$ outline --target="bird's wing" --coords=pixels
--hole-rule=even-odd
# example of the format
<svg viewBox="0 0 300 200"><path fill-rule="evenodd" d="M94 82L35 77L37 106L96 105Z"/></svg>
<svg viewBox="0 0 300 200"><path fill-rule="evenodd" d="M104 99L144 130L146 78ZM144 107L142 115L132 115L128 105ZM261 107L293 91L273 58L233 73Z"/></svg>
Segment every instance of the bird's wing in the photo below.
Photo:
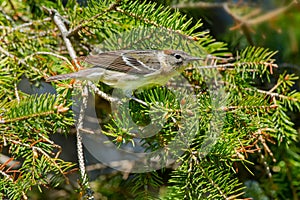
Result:
<svg viewBox="0 0 300 200"><path fill-rule="evenodd" d="M157 55L151 50L147 51L125 50L116 51L106 52L95 55L89 55L84 58L83 61L90 64L94 65L94 67L100 67L105 69L110 70L132 74L139 74L143 75L155 72L157 70L160 68L160 63L157 58Z"/></svg>

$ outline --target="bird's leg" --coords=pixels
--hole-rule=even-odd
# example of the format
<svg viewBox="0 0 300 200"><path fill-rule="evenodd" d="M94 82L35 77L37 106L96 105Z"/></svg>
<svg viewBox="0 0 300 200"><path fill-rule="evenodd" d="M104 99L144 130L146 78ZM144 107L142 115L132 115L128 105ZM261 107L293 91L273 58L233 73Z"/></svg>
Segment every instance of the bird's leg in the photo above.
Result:
<svg viewBox="0 0 300 200"><path fill-rule="evenodd" d="M143 105L147 107L149 107L149 105L145 102L133 96L132 93L133 91L129 89L125 90L124 91L125 96Z"/></svg>
<svg viewBox="0 0 300 200"><path fill-rule="evenodd" d="M111 103L115 102L119 104L121 104L121 102L119 98L112 97L99 89L93 82L89 81L87 82L89 87L98 95L104 99Z"/></svg>

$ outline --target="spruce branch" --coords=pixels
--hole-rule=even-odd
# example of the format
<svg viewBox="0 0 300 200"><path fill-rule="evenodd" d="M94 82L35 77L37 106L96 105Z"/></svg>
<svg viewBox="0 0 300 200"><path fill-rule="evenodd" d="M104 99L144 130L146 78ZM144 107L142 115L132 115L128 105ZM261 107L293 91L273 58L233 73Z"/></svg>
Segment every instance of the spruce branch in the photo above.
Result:
<svg viewBox="0 0 300 200"><path fill-rule="evenodd" d="M2 118L0 122L0 123L5 124L18 121L25 120L31 118L44 116L48 116L48 115L56 113L53 111L48 111L46 112L36 113L28 115L15 118L7 119Z"/></svg>
<svg viewBox="0 0 300 200"><path fill-rule="evenodd" d="M223 4L228 4L230 3L223 3L207 2L183 2L185 3L181 3L173 5L172 4L172 8L200 8L198 9L203 8L215 8L222 7L225 5Z"/></svg>
<svg viewBox="0 0 300 200"><path fill-rule="evenodd" d="M85 111L87 107L88 89L87 85L83 85L82 88L82 93L81 95L83 99L82 100L83 103L80 109L79 117L76 129L77 147L77 152L78 160L80 171L82 181L85 191L85 195L87 195L89 199L94 199L92 190L90 188L85 168L85 164L84 155L83 151L82 138L80 134L80 131L83 127L83 121L85 113ZM72 43L68 37L68 33L69 33L64 23L63 18L55 9L49 9L45 7L43 8L48 11L52 16L54 22L59 29L61 33L66 47L70 56L74 62L77 67L78 68L79 68L78 64L76 61L77 56L72 44Z"/></svg>
<svg viewBox="0 0 300 200"><path fill-rule="evenodd" d="M41 117L56 114L62 113L68 111L62 106L64 105L56 105L57 101L55 99L54 95L50 95L44 94L46 95L35 96L31 96L27 98L24 98L19 101L17 98L16 102L12 101L3 105L5 107L9 107L9 109L4 112L1 117L0 124L7 124L32 118ZM37 107L36 104L41 102L43 106Z"/></svg>
<svg viewBox="0 0 300 200"><path fill-rule="evenodd" d="M6 179L13 183L14 182L12 177L2 170L0 168L0 171L1 175L5 177L5 179ZM1 168L2 168L2 167L1 166Z"/></svg>
<svg viewBox="0 0 300 200"><path fill-rule="evenodd" d="M34 52L33 54L27 56L22 60L26 60L35 56L36 55L50 55L58 58L63 60L71 66L73 66L71 62L70 63L69 59L64 56L51 52L47 52L39 51L38 52Z"/></svg>
<svg viewBox="0 0 300 200"><path fill-rule="evenodd" d="M14 182L14 177L8 174L11 173L19 173L19 170L12 170L10 169L19 164L15 161L14 162L14 158L10 158L8 159L4 162L2 163L4 164L0 164L0 172L3 176L9 180L9 181ZM2 154L1 157L3 156ZM5 169L6 168L8 169Z"/></svg>
<svg viewBox="0 0 300 200"><path fill-rule="evenodd" d="M210 177L210 176L204 168L200 167L199 167L202 172L205 177L206 175L206 177L214 188L216 188L219 193L220 194L222 198L227 200L228 199L228 200L232 198L229 198L228 197L218 185L215 181L214 178Z"/></svg>
<svg viewBox="0 0 300 200"><path fill-rule="evenodd" d="M36 157L40 156L37 154L40 154L45 157L47 162L51 163L51 169L53 166L61 173L59 174L63 175L66 181L69 182L68 177L66 176L64 171L58 163L57 161L61 162L60 161L62 160L56 158L54 159L46 152L41 148L36 146L39 142L44 142L42 141L37 141L31 144L27 144L20 141L15 140L11 139L8 138L7 140L11 143L17 145L23 146L32 150L34 156ZM55 157L57 157L56 155Z"/></svg>
<svg viewBox="0 0 300 200"><path fill-rule="evenodd" d="M67 37L68 33L68 31L64 23L63 18L58 12L57 10L53 9L46 8L44 5L43 9L44 9L51 15L52 15L53 20L56 25L59 29L62 35L64 42L69 54L73 61L76 61L77 55L76 57L76 53L69 38ZM74 62L76 66L77 63L78 62Z"/></svg>
<svg viewBox="0 0 300 200"><path fill-rule="evenodd" d="M257 108L261 110L265 110L276 109L278 106L274 104L272 105L265 106L263 105L255 105L243 106L245 105L237 106L232 106L222 107L218 110L223 111L232 111L240 109L250 110L251 109L257 109Z"/></svg>
<svg viewBox="0 0 300 200"><path fill-rule="evenodd" d="M83 129L83 121L85 113L85 111L87 107L88 89L88 86L84 86L81 93L83 98L82 101L82 105L80 109L79 115L78 122L76 129L77 135L76 133L77 140L78 156L80 172L81 172L81 176L83 184L87 186L89 189L87 176L85 169L84 155L83 151L82 138L80 134L80 130Z"/></svg>
<svg viewBox="0 0 300 200"><path fill-rule="evenodd" d="M10 15L6 13L2 7L0 7L0 13L4 16L6 20L10 22L11 24L15 25L15 21L14 20Z"/></svg>
<svg viewBox="0 0 300 200"><path fill-rule="evenodd" d="M41 71L33 66L31 66L24 61L23 59L19 58L16 56L12 54L11 53L0 46L0 52L2 53L13 60L17 61L18 64L22 64L28 68L29 70L29 68L33 70L38 73L41 73ZM46 73L43 74L46 76Z"/></svg>
<svg viewBox="0 0 300 200"><path fill-rule="evenodd" d="M160 28L172 33L178 34L189 40L197 41L200 39L199 38L195 36L191 36L187 34L185 34L180 30L173 29L173 28L162 25L156 21L149 19L150 16L143 16L143 15L148 12L145 10L153 10L156 5L154 4L147 5L145 1L142 5L138 5L139 3L137 2L129 7L138 10L137 6L144 6L143 10L145 11L142 13L136 13L133 11L131 12L126 10L119 7L115 7L114 9L118 12L123 13L121 14L127 15L143 22L146 24L148 24L158 28ZM168 20L172 21L179 20L177 21L182 21L184 17L182 18L177 17L181 15L175 14L173 18ZM158 7L157 10L167 14L170 10L171 9L163 10L163 7ZM181 25L183 26L181 27L187 28L191 21L190 20ZM199 23L193 27L193 30L197 28L202 25ZM172 23L165 23L168 24L174 24ZM190 32L192 32L191 29Z"/></svg>
<svg viewBox="0 0 300 200"><path fill-rule="evenodd" d="M93 82L89 81L87 81L87 85L93 90L91 91L95 91L93 92L109 102L119 102L120 100L116 98L110 96L104 92L99 89Z"/></svg>
<svg viewBox="0 0 300 200"><path fill-rule="evenodd" d="M245 90L254 91L256 91L260 93L265 94L272 97L277 97L281 99L284 99L295 102L299 102L300 100L299 98L297 98L290 96L285 95L273 92L267 91L262 90L254 88L245 88Z"/></svg>
<svg viewBox="0 0 300 200"><path fill-rule="evenodd" d="M262 154L261 149L260 147L259 149L259 146L257 144L255 145L258 150L259 156L260 154L261 162L262 162L264 166L269 179L273 178L272 177L272 175L269 165L266 160L264 155Z"/></svg>
<svg viewBox="0 0 300 200"><path fill-rule="evenodd" d="M27 27L35 25L40 24L51 21L51 18L49 17L46 18L41 20L31 21L30 22L19 25L12 28L10 27L5 27L9 30L6 32L0 37L0 40L2 40L8 35L16 31L22 30L20 31L22 31ZM29 31L32 31L30 28Z"/></svg>
<svg viewBox="0 0 300 200"><path fill-rule="evenodd" d="M277 185L276 176L292 183L293 197L297 197L299 181L295 183L295 179L298 175L297 163L299 163L298 152L293 150L293 156L284 161L279 154L287 151L274 151L274 143L279 144L275 148L289 148L280 143L293 144L296 134L287 112L295 108L300 109L299 93L291 89L296 80L295 76L282 76L271 90L259 90L253 87L254 79L272 75L275 65L274 52L264 49L250 47L243 51L234 59L217 59L217 55L210 58L217 60L211 63L205 62L205 65L196 69L188 69L185 74L189 82L173 88L184 87L191 90L199 105L193 107L186 103L186 95L178 101L173 101L163 93L161 88L152 92L146 91L134 94L145 99L153 105L150 110L130 102L131 115L121 114L108 122L104 122L104 129L110 131L108 135L114 137L117 144L123 145L124 141L131 142L139 135L132 131L132 126L126 124L132 115L137 122L148 122L145 116L152 113L157 116L152 122L161 118L166 119L163 129L154 137L145 139L145 149L151 151L161 147L167 149L169 141L178 133L178 129L187 126L186 133L192 132L191 127L198 127L191 145L184 152L176 169L172 168L172 178L167 180L171 194L164 199L201 198L237 199L243 194L241 183L236 173L240 173L237 164L243 164L252 175L246 164L262 165L263 170L272 173L271 179ZM22 196L21 192L15 194L22 188L23 197L32 185L46 185L47 178L41 176L53 172L47 167L54 165L49 159L58 164L52 168L57 174L66 173L64 165L57 159L62 149L53 143L45 133L53 131L58 127L64 128L71 123L71 116L64 114L68 109L68 101L71 85L57 85L58 99L53 96L28 98L17 87L17 81L24 73L29 80L37 74L43 73L52 66L61 69L57 61L67 62L68 66L77 67L77 52L84 54L81 44L85 43L89 47L102 41L112 39L106 50L130 48L130 39L134 45L152 38L161 38L151 32L143 37L121 37L111 34L132 30L136 27L143 32L141 26L180 36L202 47L205 53L219 52L219 56L227 56L227 53L222 53L225 45L215 41L205 32L199 32L195 29L201 26L200 22L191 28L191 20L177 12L150 2L115 1L109 0L103 2L91 0L92 7L81 7L82 14L76 11L71 3L64 8L44 9L50 14L55 26L44 32L44 24L49 25L49 17L38 20L27 19L26 23L15 26L20 23L14 17L10 23L14 28L5 27L2 37L5 42L0 48L1 59L0 63L2 79L0 81L1 98L0 107L0 127L4 146L8 145L16 157L25 159L24 172L14 184L5 179L5 174L12 178L11 174L0 168L0 173L4 180L0 181L1 191L9 198ZM79 121L76 126L78 149L82 149L80 133L95 134L86 129L82 121L86 104L87 87L100 96L110 101L116 100L105 94L93 82L79 83L82 87L83 104L80 109ZM153 172L135 176L134 194L152 196L150 187L159 187L163 185ZM224 113L224 124L219 123L222 130L218 139L209 153L203 157L201 146L204 139L214 137L214 131L210 131L212 113ZM215 107L210 101L213 94L205 83L206 78L213 80L213 89L224 85L229 98L225 105L220 103L224 99L219 99L217 103L225 106ZM89 170L83 165L79 165L82 181L81 190L88 194L84 170ZM248 158L263 153L262 163L251 163ZM280 172L271 171L270 157L281 162L274 164ZM246 16L240 17L249 20L259 14L258 9ZM191 119L196 112L200 113L195 118L199 124L180 120ZM222 75L222 79L216 81L213 70ZM82 152L78 152L79 163L83 162ZM32 167L31 174L26 171L34 163L40 165ZM198 75L203 66L207 74ZM25 42L20 37L29 38L30 42ZM13 42L20 40L12 45L10 38L17 38ZM54 155L52 148L58 149L58 153ZM283 170L290 170L281 177ZM46 169L44 173L39 174L40 169ZM5 19L10 16L6 14L1 17ZM182 109L169 105L180 105ZM174 48L181 48L172 42ZM282 162L288 166L284 169ZM119 44L119 40L127 44ZM13 143L14 140L23 144ZM77 33L84 33L91 31L85 35ZM30 177L36 172L36 177ZM158 100L159 104L152 103ZM62 12L69 13L64 16ZM8 96L5 91L10 91Z"/></svg>
<svg viewBox="0 0 300 200"><path fill-rule="evenodd" d="M237 25L230 30L233 30L239 28L244 25L254 25L273 19L279 15L285 12L293 6L298 3L298 0L293 0L293 1L289 3L289 5L276 9L257 17L253 17L256 15L260 14L262 10L258 9L255 9L249 14L245 16L240 16L230 9L230 6L236 6L236 3L224 3L204 2L193 2L185 3L174 5L171 7L176 8L200 8L198 9L207 8L223 8L232 18L238 22L238 25Z"/></svg>
<svg viewBox="0 0 300 200"><path fill-rule="evenodd" d="M80 23L81 24L69 31L69 33L67 35L68 38L70 38L70 37L75 35L76 34L86 26L93 22L94 21L101 16L106 14L106 13L116 9L116 7L120 4L121 0L117 0L116 2L111 4L108 8L101 12L95 15L89 19Z"/></svg>
<svg viewBox="0 0 300 200"><path fill-rule="evenodd" d="M182 3L175 5L171 6L174 8L196 8L200 9L213 8L223 8L223 10L235 20L237 24L229 29L232 30L241 29L244 34L246 37L250 45L254 45L251 35L251 32L253 32L252 26L271 20L295 6L298 2L298 0L293 0L286 6L281 7L277 9L273 10L259 16L258 15L263 11L260 9L255 9L247 15L243 16L238 15L234 10L229 7L233 6L236 7L236 3L232 3L228 2L224 3L204 2L198 2Z"/></svg>
<svg viewBox="0 0 300 200"><path fill-rule="evenodd" d="M235 27L231 28L231 30L232 30L236 29L245 25L246 26L249 28L249 26L254 25L273 19L279 15L285 12L299 2L297 0L293 0L289 5L279 8L262 15L255 18L252 16L259 13L259 11L256 11L256 12L246 16L242 17L239 16L233 13L229 8L227 4L224 4L224 8L226 12L230 14L238 23Z"/></svg>

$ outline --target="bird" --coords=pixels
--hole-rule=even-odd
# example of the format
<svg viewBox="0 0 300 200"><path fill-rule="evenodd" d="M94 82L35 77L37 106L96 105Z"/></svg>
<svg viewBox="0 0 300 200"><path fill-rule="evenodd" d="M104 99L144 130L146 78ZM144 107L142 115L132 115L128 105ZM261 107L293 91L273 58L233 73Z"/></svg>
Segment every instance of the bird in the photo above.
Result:
<svg viewBox="0 0 300 200"><path fill-rule="evenodd" d="M118 50L116 51L109 51L96 54L91 54L85 57L79 58L84 62L92 65L93 67L84 69L76 72L58 75L49 77L46 81L52 81L72 79L87 80L97 80L115 88L119 88L125 90L132 90L145 87L151 85L163 85L167 82L174 76L180 74L191 62L203 60L199 57L192 56L185 52L180 50Z"/></svg>

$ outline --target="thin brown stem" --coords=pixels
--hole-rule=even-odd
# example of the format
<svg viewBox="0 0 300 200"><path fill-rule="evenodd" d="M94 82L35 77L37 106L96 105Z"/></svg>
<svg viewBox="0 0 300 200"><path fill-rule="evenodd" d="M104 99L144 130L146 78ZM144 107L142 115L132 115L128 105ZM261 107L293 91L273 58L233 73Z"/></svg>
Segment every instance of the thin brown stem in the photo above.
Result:
<svg viewBox="0 0 300 200"><path fill-rule="evenodd" d="M98 18L106 13L116 9L116 8L119 4L121 1L122 0L117 0L116 3L114 3L107 8L107 9L102 12L97 14L98 15L95 15L88 20L83 22L72 30L70 31L69 32L69 33L65 36L70 37L76 34L86 26Z"/></svg>

